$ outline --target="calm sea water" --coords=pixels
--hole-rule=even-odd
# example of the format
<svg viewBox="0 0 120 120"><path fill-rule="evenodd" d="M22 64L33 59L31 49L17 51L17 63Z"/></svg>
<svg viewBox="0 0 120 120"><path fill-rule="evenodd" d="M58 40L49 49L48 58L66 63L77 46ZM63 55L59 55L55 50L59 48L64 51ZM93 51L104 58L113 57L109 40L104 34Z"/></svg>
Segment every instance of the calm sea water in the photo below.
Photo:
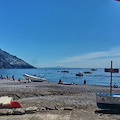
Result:
<svg viewBox="0 0 120 120"><path fill-rule="evenodd" d="M23 74L27 73L28 74L35 75L40 76L38 75L44 74L46 79L49 81L51 81L58 82L61 78L63 82L67 82L69 83L73 82L77 84L83 84L84 79L86 79L87 83L88 84L92 85L96 85L109 86L110 82L110 73L106 73L105 74L104 69L97 69L97 71L93 71L92 74L84 74L84 75L80 77L76 77L76 73L80 72L84 73L86 71L91 71L91 69L89 68L66 68L62 69L62 70L66 70L70 72L68 73L58 72L61 71L61 69L59 68L42 68L38 69L0 69L0 75L5 76L9 76L10 78L13 74L17 80L19 78L24 79ZM113 76L113 84L116 83L120 88L120 73L114 73Z"/></svg>

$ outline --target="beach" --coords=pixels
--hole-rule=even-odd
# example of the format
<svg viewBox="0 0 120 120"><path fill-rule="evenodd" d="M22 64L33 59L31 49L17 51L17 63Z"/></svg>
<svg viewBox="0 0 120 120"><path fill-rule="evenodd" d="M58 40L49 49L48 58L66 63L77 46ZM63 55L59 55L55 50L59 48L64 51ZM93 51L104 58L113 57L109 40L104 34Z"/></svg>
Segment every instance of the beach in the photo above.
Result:
<svg viewBox="0 0 120 120"><path fill-rule="evenodd" d="M102 120L100 119L107 120L119 120L120 118L120 113L118 110L117 112L101 110L97 107L96 102L96 93L109 93L109 87L101 86L88 85L80 84L65 85L59 84L55 82L35 82L27 83L9 80L0 80L0 96L8 96L13 97L13 99L19 102L22 106L21 110L24 110L31 107L36 108L36 112L32 113L25 114L19 115L5 115L1 114L2 111L3 113L3 108L2 110L0 109L0 120L17 120L21 119L28 120ZM113 93L120 93L120 88L113 88Z"/></svg>

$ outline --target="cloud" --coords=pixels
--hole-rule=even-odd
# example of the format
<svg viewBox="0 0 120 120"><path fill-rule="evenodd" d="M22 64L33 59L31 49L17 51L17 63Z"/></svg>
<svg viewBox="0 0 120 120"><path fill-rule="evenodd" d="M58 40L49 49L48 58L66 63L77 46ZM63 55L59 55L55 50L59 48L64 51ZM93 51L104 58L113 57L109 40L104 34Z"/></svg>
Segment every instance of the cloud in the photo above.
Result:
<svg viewBox="0 0 120 120"><path fill-rule="evenodd" d="M113 60L117 62L117 64L120 60L120 47L115 47L107 51L103 51L93 52L89 53L76 56L64 58L63 60L60 60L56 62L62 65L78 66L81 65L81 66L85 67L90 66L91 63L91 66L97 66L98 64L98 67L101 63L102 66L106 64L108 64L109 61ZM81 64L82 62L82 65Z"/></svg>

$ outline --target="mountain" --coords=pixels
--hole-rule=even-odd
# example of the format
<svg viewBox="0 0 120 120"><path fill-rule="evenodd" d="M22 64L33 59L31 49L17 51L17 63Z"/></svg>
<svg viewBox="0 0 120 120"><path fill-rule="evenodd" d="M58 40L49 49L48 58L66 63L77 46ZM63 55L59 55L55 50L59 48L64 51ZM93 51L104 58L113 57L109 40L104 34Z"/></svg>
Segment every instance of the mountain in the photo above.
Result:
<svg viewBox="0 0 120 120"><path fill-rule="evenodd" d="M20 69L29 68L35 68L35 67L27 63L23 60L19 58L18 58L15 56L11 55L8 53L0 49L0 69L6 69L19 68L17 69L22 68Z"/></svg>

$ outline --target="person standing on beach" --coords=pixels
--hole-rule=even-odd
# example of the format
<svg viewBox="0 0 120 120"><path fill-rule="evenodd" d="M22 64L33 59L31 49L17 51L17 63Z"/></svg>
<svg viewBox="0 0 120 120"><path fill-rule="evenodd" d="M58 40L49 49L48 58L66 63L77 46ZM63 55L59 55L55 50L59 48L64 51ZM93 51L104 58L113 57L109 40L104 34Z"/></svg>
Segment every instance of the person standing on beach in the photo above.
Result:
<svg viewBox="0 0 120 120"><path fill-rule="evenodd" d="M84 81L84 84L86 84L86 78Z"/></svg>
<svg viewBox="0 0 120 120"><path fill-rule="evenodd" d="M58 84L62 84L62 80L60 79L58 83Z"/></svg>
<svg viewBox="0 0 120 120"><path fill-rule="evenodd" d="M15 80L14 75L12 75L13 82Z"/></svg>
<svg viewBox="0 0 120 120"><path fill-rule="evenodd" d="M1 74L0 79L3 79L2 75Z"/></svg>

